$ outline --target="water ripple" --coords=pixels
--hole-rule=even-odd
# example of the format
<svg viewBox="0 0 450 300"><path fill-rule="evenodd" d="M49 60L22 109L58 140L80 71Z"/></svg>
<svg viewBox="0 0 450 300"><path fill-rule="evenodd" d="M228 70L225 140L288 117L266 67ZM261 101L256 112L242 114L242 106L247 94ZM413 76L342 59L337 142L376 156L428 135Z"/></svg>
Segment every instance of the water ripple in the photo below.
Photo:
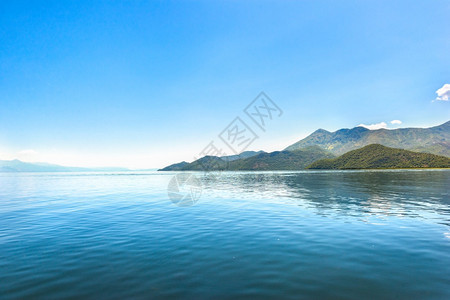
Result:
<svg viewBox="0 0 450 300"><path fill-rule="evenodd" d="M0 298L5 299L42 298L110 298L114 299L183 298L207 299L216 298L318 299L392 299L450 299L450 172L443 170L414 171L252 172L225 172L217 176L195 172L203 184L202 197L196 205L189 207L176 207L167 197L166 187L173 173L142 172L136 173L70 173L0 174Z"/></svg>

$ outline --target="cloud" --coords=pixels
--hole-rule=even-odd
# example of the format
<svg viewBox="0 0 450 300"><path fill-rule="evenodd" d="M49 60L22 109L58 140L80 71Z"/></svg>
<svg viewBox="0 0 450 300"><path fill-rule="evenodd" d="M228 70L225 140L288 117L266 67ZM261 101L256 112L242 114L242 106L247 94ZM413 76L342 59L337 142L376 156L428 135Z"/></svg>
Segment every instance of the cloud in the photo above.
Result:
<svg viewBox="0 0 450 300"><path fill-rule="evenodd" d="M444 84L441 88L436 91L437 96L435 100L442 101L449 101L450 99L450 84Z"/></svg>
<svg viewBox="0 0 450 300"><path fill-rule="evenodd" d="M38 159L38 152L34 150L30 149L26 149L18 152L15 158L19 159L20 160L30 162L37 161Z"/></svg>
<svg viewBox="0 0 450 300"><path fill-rule="evenodd" d="M18 155L25 156L36 155L37 153L36 151L31 149L26 149L28 150L23 150L17 153L20 154Z"/></svg>
<svg viewBox="0 0 450 300"><path fill-rule="evenodd" d="M363 124L358 125L358 127L364 127L370 130L385 129L387 128L387 124L385 122L381 122L379 123L367 125Z"/></svg>
<svg viewBox="0 0 450 300"><path fill-rule="evenodd" d="M402 124L402 121L398 120L393 120L389 123L393 124L398 125Z"/></svg>

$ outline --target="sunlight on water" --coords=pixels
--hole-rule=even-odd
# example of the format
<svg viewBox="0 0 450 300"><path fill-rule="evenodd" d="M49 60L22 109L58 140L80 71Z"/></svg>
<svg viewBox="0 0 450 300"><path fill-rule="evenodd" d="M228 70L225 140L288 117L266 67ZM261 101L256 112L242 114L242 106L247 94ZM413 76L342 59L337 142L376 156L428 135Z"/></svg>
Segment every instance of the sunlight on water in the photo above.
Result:
<svg viewBox="0 0 450 300"><path fill-rule="evenodd" d="M450 170L412 170L408 171L227 172L217 175L194 173L203 185L202 196L194 206L178 208L167 196L167 186L174 173L143 172L129 173L0 173L0 298L118 298L224 298L241 297L309 299L315 298L450 299Z"/></svg>

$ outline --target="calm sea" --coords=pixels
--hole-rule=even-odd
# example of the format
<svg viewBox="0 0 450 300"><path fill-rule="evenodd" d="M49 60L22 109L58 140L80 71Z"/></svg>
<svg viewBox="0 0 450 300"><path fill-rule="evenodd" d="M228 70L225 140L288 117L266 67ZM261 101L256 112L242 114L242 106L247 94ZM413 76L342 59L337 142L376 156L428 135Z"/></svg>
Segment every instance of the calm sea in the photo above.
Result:
<svg viewBox="0 0 450 300"><path fill-rule="evenodd" d="M201 196L193 206L177 206L168 198L167 187L174 173L149 172L123 173L0 173L0 299L42 298L131 299L179 298L196 299L258 298L266 299L450 299L450 170L413 170L408 171L229 172L218 175L195 173L202 186Z"/></svg>

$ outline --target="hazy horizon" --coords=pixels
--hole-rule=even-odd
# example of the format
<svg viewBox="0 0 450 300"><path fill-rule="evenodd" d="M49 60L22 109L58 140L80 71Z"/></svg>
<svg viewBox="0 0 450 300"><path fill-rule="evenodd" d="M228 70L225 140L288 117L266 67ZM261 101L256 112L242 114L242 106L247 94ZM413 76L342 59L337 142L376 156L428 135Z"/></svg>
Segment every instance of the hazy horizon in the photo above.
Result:
<svg viewBox="0 0 450 300"><path fill-rule="evenodd" d="M102 165L62 165L60 166L73 167L96 168L109 168L107 167L116 168L126 168L131 171L136 170L157 170L166 166L173 163L177 163L182 161L173 161L165 165L154 167L132 167L120 165L110 165L106 166ZM21 153L25 159L20 159L20 152L18 157L7 157L7 159L2 159L0 156L0 160L18 160L23 162L36 163L50 163L46 161L38 161L31 159L27 159L27 156L33 156L35 153ZM362 126L370 130L375 130L382 129L391 130L403 128L408 128L400 126L396 128L373 128L372 129L373 125L363 126L364 124L359 125L354 127ZM270 152L263 149L247 149L241 152L248 151L261 151ZM188 162L192 162L199 157L195 156L189 160L184 160ZM275 149L275 151L282 150L286 147L282 145L282 147ZM296 140L297 141L306 137L306 135ZM436 124L430 127L437 126L442 124ZM413 128L416 126L411 126L409 128ZM232 152L228 155L234 155ZM322 129L326 130L327 129L321 128L317 129ZM26 150L22 152L28 152Z"/></svg>

